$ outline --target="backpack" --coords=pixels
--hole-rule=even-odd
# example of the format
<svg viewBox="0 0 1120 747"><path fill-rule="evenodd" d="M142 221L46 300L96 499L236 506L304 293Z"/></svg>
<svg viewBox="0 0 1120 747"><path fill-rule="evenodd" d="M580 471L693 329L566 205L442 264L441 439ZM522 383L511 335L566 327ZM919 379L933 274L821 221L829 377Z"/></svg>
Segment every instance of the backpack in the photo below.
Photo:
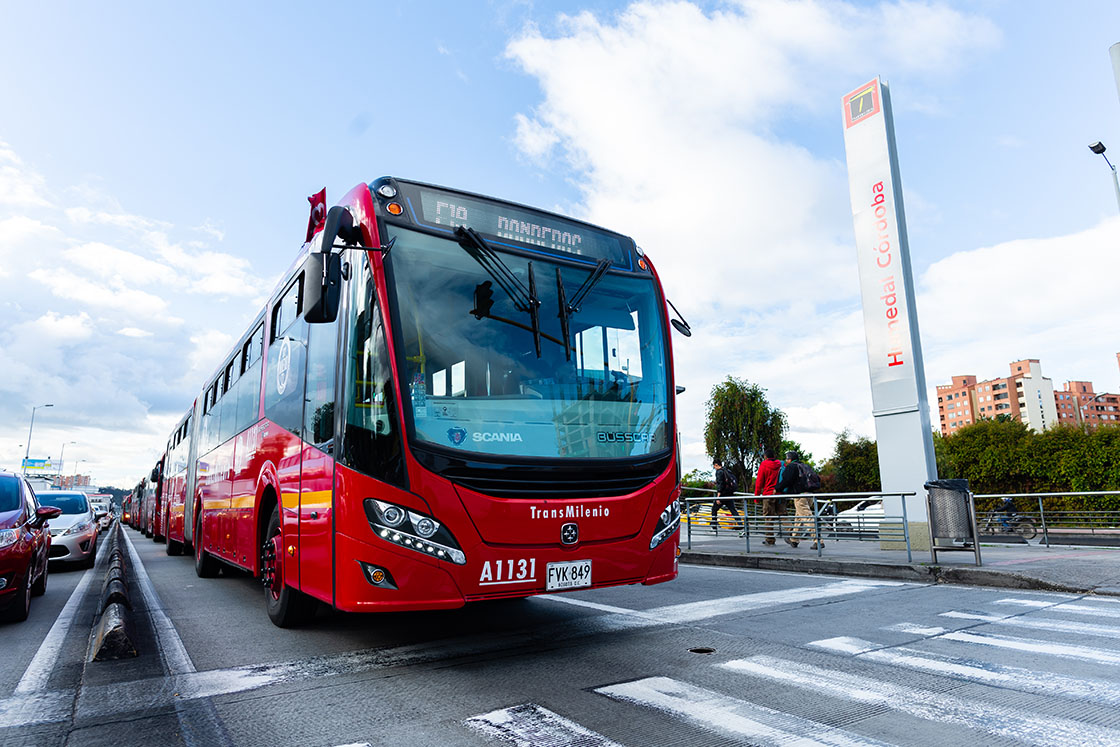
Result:
<svg viewBox="0 0 1120 747"><path fill-rule="evenodd" d="M724 488L730 493L735 493L738 488L737 480L732 471L729 469L724 468L722 471L724 475Z"/></svg>
<svg viewBox="0 0 1120 747"><path fill-rule="evenodd" d="M820 489L821 483L819 474L806 464L802 463L798 463L798 468L800 476L801 488L804 492L813 492Z"/></svg>

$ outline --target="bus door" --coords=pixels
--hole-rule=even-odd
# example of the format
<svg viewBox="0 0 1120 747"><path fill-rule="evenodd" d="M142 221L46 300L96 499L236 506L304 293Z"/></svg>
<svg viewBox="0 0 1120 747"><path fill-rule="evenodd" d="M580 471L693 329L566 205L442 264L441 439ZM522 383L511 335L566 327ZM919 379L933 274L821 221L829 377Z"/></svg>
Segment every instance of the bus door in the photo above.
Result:
<svg viewBox="0 0 1120 747"><path fill-rule="evenodd" d="M301 548L301 591L333 604L333 563L332 548L334 451L338 322L307 325L307 356L302 439L304 443L302 463L299 516Z"/></svg>

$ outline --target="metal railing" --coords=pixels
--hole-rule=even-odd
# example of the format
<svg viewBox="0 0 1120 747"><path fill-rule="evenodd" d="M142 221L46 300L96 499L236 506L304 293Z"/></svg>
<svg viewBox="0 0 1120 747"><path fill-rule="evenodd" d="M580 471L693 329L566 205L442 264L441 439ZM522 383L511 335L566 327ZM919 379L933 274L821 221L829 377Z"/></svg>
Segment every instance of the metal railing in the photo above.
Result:
<svg viewBox="0 0 1120 747"><path fill-rule="evenodd" d="M916 495L912 492L818 493L763 496L743 493L717 498L713 489L682 488L682 502L686 505L681 519L685 525L687 548L692 549L693 534L717 536L720 531L730 532L743 539L746 552L751 552L751 538L764 537L766 544L793 537L798 541L813 541L819 558L823 553L822 540L852 541L897 542L905 544L908 563L912 560L906 501ZM876 512L869 514L854 509L862 505L882 504L883 497L901 497L902 513L898 516L890 516ZM786 506L776 517L762 514L762 499L785 499ZM795 501L798 497L810 499L810 513L797 514ZM717 502L734 505L739 516L722 508L713 513L712 507Z"/></svg>
<svg viewBox="0 0 1120 747"><path fill-rule="evenodd" d="M1115 537L1116 544L1120 546L1120 510L1072 510L1046 509L1045 499L1072 497L1090 498L1100 498L1108 496L1120 496L1120 491L1069 491L1071 492L974 494L975 499L999 499L1010 498L1015 501L1018 517L1035 523L1042 535L1042 544L1049 548L1051 543L1051 534L1056 535L1056 541L1063 536L1083 535L1087 532L1092 537ZM983 526L1002 525L1006 514L1002 510L977 512L977 524ZM1019 508L1028 504L1032 507L1028 509ZM1015 534L1012 529L1007 534Z"/></svg>

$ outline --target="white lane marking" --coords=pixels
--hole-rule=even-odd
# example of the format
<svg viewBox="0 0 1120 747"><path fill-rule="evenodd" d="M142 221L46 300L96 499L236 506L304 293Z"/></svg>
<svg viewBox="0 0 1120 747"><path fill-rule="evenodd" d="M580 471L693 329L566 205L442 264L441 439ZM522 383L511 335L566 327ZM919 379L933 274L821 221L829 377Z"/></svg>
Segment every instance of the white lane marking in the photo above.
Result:
<svg viewBox="0 0 1120 747"><path fill-rule="evenodd" d="M942 613L941 616L957 619L974 620L993 624L1032 629L1111 638L1120 638L1120 628L1089 623L1073 622L1012 616L1006 617L973 612L951 611Z"/></svg>
<svg viewBox="0 0 1120 747"><path fill-rule="evenodd" d="M599 688L595 692L616 700L643 706L685 719L693 725L714 732L746 740L753 744L854 746L881 745L885 743L800 717L665 677L651 677L640 680Z"/></svg>
<svg viewBox="0 0 1120 747"><path fill-rule="evenodd" d="M814 587L801 587L790 589L755 593L655 608L639 613L641 617L660 623L674 624L699 621L713 617L774 606L820 600L868 591L886 586L897 586L895 582L861 581L850 580Z"/></svg>
<svg viewBox="0 0 1120 747"><path fill-rule="evenodd" d="M831 652L850 654L866 660L917 670L1030 693L1061 697L1115 706L1120 705L1120 686L1116 682L1092 678L1079 679L1058 674L996 664L926 652L903 647L885 649L872 642L856 638L838 637L811 642L807 645Z"/></svg>
<svg viewBox="0 0 1120 747"><path fill-rule="evenodd" d="M45 691L51 674L55 669L57 658L67 635L73 623L74 618L95 573L95 567L85 571L25 671L15 689L13 694L17 696L28 695Z"/></svg>
<svg viewBox="0 0 1120 747"><path fill-rule="evenodd" d="M339 745L335 747L373 747L367 742L354 742L356 743L351 743L344 745Z"/></svg>
<svg viewBox="0 0 1120 747"><path fill-rule="evenodd" d="M154 705L172 700L178 702L257 689L278 683L346 673L356 673L490 652L526 644L526 634L515 631L504 636L478 635L442 643L431 643L386 650L363 650L305 660L182 673L176 676L106 685L90 685L83 687L78 716L87 717L116 713L124 702L138 708L141 703ZM676 605L660 609L668 611L662 619L656 610L648 612L625 610L579 620L577 624L566 621L535 629L532 636L557 641L645 628L671 623L701 620L714 615L851 594L877 587L877 583L866 584L847 581L818 587L805 587L784 591L751 594L719 601L732 603L709 606L703 602L692 605Z"/></svg>
<svg viewBox="0 0 1120 747"><path fill-rule="evenodd" d="M904 622L882 628L886 630L924 636L936 636L947 632L947 629L939 627L925 627L911 623Z"/></svg>
<svg viewBox="0 0 1120 747"><path fill-rule="evenodd" d="M40 723L65 721L69 719L73 707L74 691L48 691L13 696L0 700L0 729L16 726L23 726Z"/></svg>
<svg viewBox="0 0 1120 747"><path fill-rule="evenodd" d="M164 656L170 675L193 673L196 669L176 629L169 619L140 558L127 533L121 529L120 534L127 546L132 565L130 571L139 584L150 616L155 627L160 649Z"/></svg>
<svg viewBox="0 0 1120 747"><path fill-rule="evenodd" d="M1054 643L1033 639L1028 639L991 633L983 633L967 631L946 632L940 639L985 645L1039 654L1055 656L1111 665L1120 665L1120 652L1079 645Z"/></svg>
<svg viewBox="0 0 1120 747"><path fill-rule="evenodd" d="M481 731L488 736L522 747L563 747L569 745L578 745L582 747L621 747L618 743L536 704L528 703L469 718L463 722L469 726Z"/></svg>
<svg viewBox="0 0 1120 747"><path fill-rule="evenodd" d="M993 604L1024 606L1039 609L1046 609L1050 611L1066 612L1074 614L1112 618L1120 618L1120 609L1112 608L1102 608L1089 605L1084 605L1069 603L1062 603L1056 604L1046 601L1023 599L1000 599Z"/></svg>
<svg viewBox="0 0 1120 747"><path fill-rule="evenodd" d="M897 586L897 582L881 582L873 580L847 580L824 585L754 593L654 608L647 610L637 610L608 606L565 597L553 597L546 595L538 597L601 610L613 614L605 620L614 622L626 618L633 618L629 626L645 626L696 622L719 616L776 606L814 601L863 592L887 586Z"/></svg>
<svg viewBox="0 0 1120 747"><path fill-rule="evenodd" d="M639 612L635 610L597 603L574 598L569 596L561 595L543 594L541 595L536 595L535 598L545 600L593 609L609 613L633 615Z"/></svg>
<svg viewBox="0 0 1120 747"><path fill-rule="evenodd" d="M875 678L835 671L767 656L755 656L747 659L734 660L721 665L725 669L777 681L832 697L879 705L929 721L954 724L1031 744L1048 746L1056 744L1120 744L1120 731L1058 717L1045 717L990 703L896 685Z"/></svg>

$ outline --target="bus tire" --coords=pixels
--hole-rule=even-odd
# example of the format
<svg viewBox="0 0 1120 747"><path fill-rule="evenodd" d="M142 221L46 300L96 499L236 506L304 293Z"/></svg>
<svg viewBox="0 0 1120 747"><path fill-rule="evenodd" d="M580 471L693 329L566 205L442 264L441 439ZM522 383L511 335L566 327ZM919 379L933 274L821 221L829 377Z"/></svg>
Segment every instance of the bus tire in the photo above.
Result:
<svg viewBox="0 0 1120 747"><path fill-rule="evenodd" d="M309 621L315 614L317 607L317 601L285 583L283 572L283 559L279 507L274 505L261 548L261 573L268 616L275 625L282 628L297 627Z"/></svg>
<svg viewBox="0 0 1120 747"><path fill-rule="evenodd" d="M195 522L194 547L195 571L197 576L201 578L213 578L218 575L220 568L219 562L205 550L202 534L202 521L201 512L197 512Z"/></svg>
<svg viewBox="0 0 1120 747"><path fill-rule="evenodd" d="M165 552L167 556L180 556L183 552L183 543L175 541L168 538L166 543Z"/></svg>

